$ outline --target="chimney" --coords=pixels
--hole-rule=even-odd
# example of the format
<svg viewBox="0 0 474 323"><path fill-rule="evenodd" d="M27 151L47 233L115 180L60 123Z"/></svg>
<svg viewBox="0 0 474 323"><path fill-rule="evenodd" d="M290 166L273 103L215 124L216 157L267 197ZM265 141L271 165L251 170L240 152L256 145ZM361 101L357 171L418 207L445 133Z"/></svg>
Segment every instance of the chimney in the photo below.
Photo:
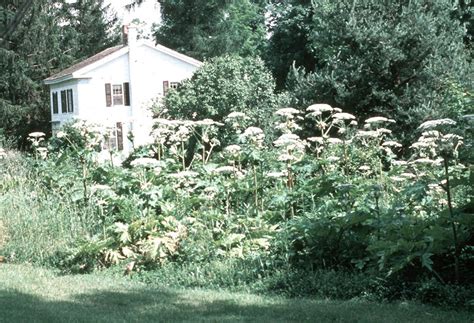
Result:
<svg viewBox="0 0 474 323"><path fill-rule="evenodd" d="M128 40L129 26L127 25L123 25L122 28L122 44L124 45L128 45Z"/></svg>
<svg viewBox="0 0 474 323"><path fill-rule="evenodd" d="M128 43L127 41L128 46L133 46L137 42L138 34L138 29L139 25L132 23L131 24L127 26L127 37Z"/></svg>

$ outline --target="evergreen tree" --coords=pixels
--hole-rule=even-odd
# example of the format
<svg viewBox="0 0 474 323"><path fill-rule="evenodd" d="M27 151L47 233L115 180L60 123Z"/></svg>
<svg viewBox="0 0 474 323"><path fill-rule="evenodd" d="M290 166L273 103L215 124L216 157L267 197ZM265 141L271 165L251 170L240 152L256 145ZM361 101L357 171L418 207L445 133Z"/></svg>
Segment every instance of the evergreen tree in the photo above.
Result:
<svg viewBox="0 0 474 323"><path fill-rule="evenodd" d="M155 38L158 43L199 59L209 58L226 54L235 54L245 56L256 56L260 54L264 44L266 32L265 25L265 0L243 0L239 1L201 0L186 1L178 0L158 0L161 6L162 22L155 31Z"/></svg>
<svg viewBox="0 0 474 323"><path fill-rule="evenodd" d="M49 1L42 0L32 2L28 9L22 6L25 2L12 0L0 3L0 30L4 31L0 45L0 109L0 141L7 141L12 145L17 145L21 146L26 143L26 139L29 132L41 130L47 132L50 128L50 105L49 92L42 82L48 76L72 64L79 59L91 53L98 52L106 43L99 40L95 45L92 41L86 41L87 38L78 39L80 34L77 30L73 20L68 12L70 4L63 0ZM104 28L97 25L90 24L91 30L95 33L99 32L98 28ZM81 43L88 43L89 53L85 50ZM76 11L78 17L82 14ZM100 15L104 14L103 10Z"/></svg>
<svg viewBox="0 0 474 323"><path fill-rule="evenodd" d="M403 131L409 135L413 135L412 130L422 121L428 118L437 118L442 112L448 83L455 83L468 88L473 69L468 61L463 42L465 31L450 14L453 7L451 0L439 1L362 1L344 0L335 2L327 0L314 0L311 5L299 7L306 11L305 16L312 16L308 25L301 29L307 42L306 46L295 49L294 57L299 57L301 51L312 57L315 64L306 69L304 64L297 61L287 84L292 93L294 105L304 107L315 102L326 102L363 117L381 113L399 120L399 131Z"/></svg>

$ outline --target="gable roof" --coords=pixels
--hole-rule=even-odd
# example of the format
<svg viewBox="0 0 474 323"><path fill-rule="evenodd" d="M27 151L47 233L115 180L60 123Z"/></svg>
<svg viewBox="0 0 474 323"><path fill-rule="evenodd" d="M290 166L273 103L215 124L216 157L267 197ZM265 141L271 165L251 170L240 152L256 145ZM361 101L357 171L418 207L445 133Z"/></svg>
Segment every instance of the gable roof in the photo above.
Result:
<svg viewBox="0 0 474 323"><path fill-rule="evenodd" d="M43 80L44 84L53 84L62 82L70 79L81 78L81 74L106 63L112 59L128 53L129 49L129 46L123 45L118 45L106 49L57 73ZM201 62L197 60L161 45L155 45L151 42L139 41L137 46L145 45L160 52L171 56L175 58L197 67L201 66Z"/></svg>
<svg viewBox="0 0 474 323"><path fill-rule="evenodd" d="M125 47L124 45L120 45L108 48L92 56L61 71L45 79L44 82L52 81L64 77L77 71L93 63L98 61L107 56Z"/></svg>

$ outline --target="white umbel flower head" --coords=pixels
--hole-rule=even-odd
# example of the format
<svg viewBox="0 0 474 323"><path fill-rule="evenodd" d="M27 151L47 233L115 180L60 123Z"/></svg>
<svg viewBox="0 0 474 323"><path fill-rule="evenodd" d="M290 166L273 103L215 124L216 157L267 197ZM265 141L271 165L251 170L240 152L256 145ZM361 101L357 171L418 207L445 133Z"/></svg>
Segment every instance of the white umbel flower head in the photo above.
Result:
<svg viewBox="0 0 474 323"><path fill-rule="evenodd" d="M45 135L45 133L41 132L33 132L28 135L28 136L33 138L37 138L44 137Z"/></svg>
<svg viewBox="0 0 474 323"><path fill-rule="evenodd" d="M432 129L440 126L455 125L456 123L454 120L447 118L444 119L430 120L423 123L417 128L423 130Z"/></svg>
<svg viewBox="0 0 474 323"><path fill-rule="evenodd" d="M132 161L131 164L132 167L140 167L155 168L160 166L162 164L156 159L152 158L142 157L143 158L139 158Z"/></svg>
<svg viewBox="0 0 474 323"><path fill-rule="evenodd" d="M324 112L332 112L333 110L333 109L330 105L326 104L313 104L306 109L306 111L311 112L311 115L315 116L320 115Z"/></svg>
<svg viewBox="0 0 474 323"><path fill-rule="evenodd" d="M378 116L376 117L372 117L366 120L365 121L366 124L381 123L390 121L389 120L389 119L384 117Z"/></svg>
<svg viewBox="0 0 474 323"><path fill-rule="evenodd" d="M355 119L355 116L351 114L342 112L338 112L340 113L335 113L333 116L334 119L339 120L351 120Z"/></svg>
<svg viewBox="0 0 474 323"><path fill-rule="evenodd" d="M293 108L283 108L278 110L274 113L277 115L289 118L293 118L293 116L302 113L298 110Z"/></svg>

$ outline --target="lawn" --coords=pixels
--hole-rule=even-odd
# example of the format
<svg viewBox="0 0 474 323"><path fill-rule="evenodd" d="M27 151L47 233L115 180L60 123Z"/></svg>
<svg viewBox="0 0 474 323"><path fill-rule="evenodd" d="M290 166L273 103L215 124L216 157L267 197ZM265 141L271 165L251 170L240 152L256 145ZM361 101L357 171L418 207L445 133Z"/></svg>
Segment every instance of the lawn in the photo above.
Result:
<svg viewBox="0 0 474 323"><path fill-rule="evenodd" d="M317 322L473 322L474 315L467 312L447 311L435 308L411 303L381 304L359 301L338 301L284 298L218 291L198 290L184 290L152 287L124 278L107 276L103 274L60 276L49 270L23 265L0 264L0 322L115 322L200 321L221 322L225 321L294 322L308 321Z"/></svg>

